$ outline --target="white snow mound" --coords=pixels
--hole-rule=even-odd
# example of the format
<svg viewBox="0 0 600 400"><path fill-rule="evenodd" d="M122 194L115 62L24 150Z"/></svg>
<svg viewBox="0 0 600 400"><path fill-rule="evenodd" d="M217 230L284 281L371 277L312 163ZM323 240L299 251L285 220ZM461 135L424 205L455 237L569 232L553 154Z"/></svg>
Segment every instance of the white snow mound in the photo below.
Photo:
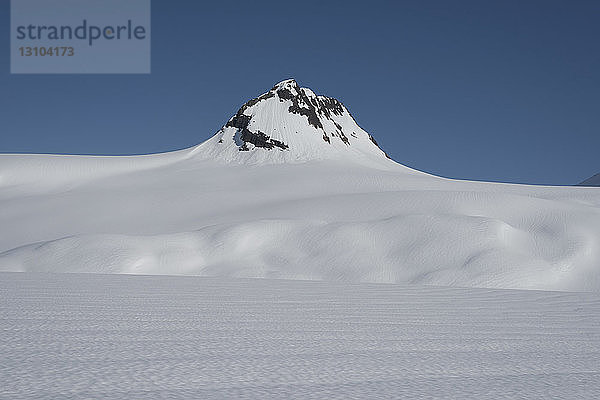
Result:
<svg viewBox="0 0 600 400"><path fill-rule="evenodd" d="M165 154L125 157L30 155L0 155L0 270L107 273L172 274L324 280L357 282L413 283L457 286L587 291L600 291L600 188L547 187L448 180L419 172L389 160L370 135L358 127L346 108L335 99L319 96L288 79L247 104L211 139L193 148Z"/></svg>

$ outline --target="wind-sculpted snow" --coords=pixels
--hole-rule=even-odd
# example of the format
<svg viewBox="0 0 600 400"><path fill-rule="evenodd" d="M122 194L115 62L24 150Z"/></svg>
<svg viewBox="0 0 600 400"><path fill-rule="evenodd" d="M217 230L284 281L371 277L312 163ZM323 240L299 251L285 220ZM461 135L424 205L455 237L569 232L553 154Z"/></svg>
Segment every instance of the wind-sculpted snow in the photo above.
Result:
<svg viewBox="0 0 600 400"><path fill-rule="evenodd" d="M600 296L594 294L367 284L345 284L325 282L74 274L22 274L0 273L0 399L368 399L596 399L600 397Z"/></svg>
<svg viewBox="0 0 600 400"><path fill-rule="evenodd" d="M334 162L254 166L237 166L197 160L191 157L161 166L123 172L104 177L54 182L50 167L40 186L28 184L5 186L0 194L0 270L18 271L125 273L284 278L514 288L600 291L600 192L593 188L534 187L444 180L391 164L387 170ZM0 169L8 174L23 171L22 163L13 171L0 157ZM71 158L73 169L85 168L88 158Z"/></svg>
<svg viewBox="0 0 600 400"><path fill-rule="evenodd" d="M168 274L321 280L329 281L406 283L528 289L598 290L598 271L582 257L596 245L585 238L562 239L548 238L542 233L527 233L499 220L484 217L443 215L421 215L415 214L362 222L338 222L283 220L262 220L235 224L213 225L194 232L148 236L102 235L77 236L26 246L3 254L0 263L16 271Z"/></svg>
<svg viewBox="0 0 600 400"><path fill-rule="evenodd" d="M480 287L600 291L600 188L547 187L447 180L410 169L387 158L371 135L360 129L345 107L337 100L315 94L291 81L283 81L265 94L246 103L218 134L200 145L177 152L133 157L102 157L31 155L0 155L0 271L30 271L165 274L303 279L355 282L412 283Z"/></svg>

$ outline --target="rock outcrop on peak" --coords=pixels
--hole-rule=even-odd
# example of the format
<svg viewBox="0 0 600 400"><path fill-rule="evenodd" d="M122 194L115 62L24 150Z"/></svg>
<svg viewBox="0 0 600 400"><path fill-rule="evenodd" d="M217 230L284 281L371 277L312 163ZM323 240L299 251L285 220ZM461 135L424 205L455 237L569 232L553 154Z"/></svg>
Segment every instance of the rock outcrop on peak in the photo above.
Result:
<svg viewBox="0 0 600 400"><path fill-rule="evenodd" d="M277 83L267 92L246 102L215 136L199 146L218 158L224 158L229 161L268 162L303 161L314 159L343 158L371 158L378 159L387 157L372 136L360 128L345 106L335 98L315 94L312 90L300 87L293 78Z"/></svg>

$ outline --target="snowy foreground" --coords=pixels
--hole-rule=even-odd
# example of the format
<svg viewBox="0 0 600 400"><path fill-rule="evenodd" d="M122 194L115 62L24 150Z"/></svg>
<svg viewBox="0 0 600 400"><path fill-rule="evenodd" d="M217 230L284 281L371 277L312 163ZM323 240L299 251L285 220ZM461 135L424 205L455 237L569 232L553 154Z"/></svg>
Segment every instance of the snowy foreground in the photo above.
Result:
<svg viewBox="0 0 600 400"><path fill-rule="evenodd" d="M346 284L326 282L187 277L76 274L0 273L0 399L219 399L228 398L277 399L424 398L489 399L543 398L600 399L600 294L577 293L368 284Z"/></svg>

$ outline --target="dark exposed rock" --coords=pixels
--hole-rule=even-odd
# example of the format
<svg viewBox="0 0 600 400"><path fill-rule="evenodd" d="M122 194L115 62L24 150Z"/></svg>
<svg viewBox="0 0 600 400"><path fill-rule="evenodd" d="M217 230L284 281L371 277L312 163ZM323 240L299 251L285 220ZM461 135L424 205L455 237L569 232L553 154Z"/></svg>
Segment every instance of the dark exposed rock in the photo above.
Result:
<svg viewBox="0 0 600 400"><path fill-rule="evenodd" d="M288 108L288 112L306 117L309 124L323 132L323 140L329 144L338 137L346 146L351 144L349 138L344 131L344 127L333 118L337 116L343 116L347 111L341 102L333 98L314 95L310 90L300 88L294 80L287 80L274 86L270 91L245 103L231 119L227 122L226 126L238 129L233 139L238 147L239 151L249 151L249 144L269 150L277 148L283 150L290 149L286 143L272 138L252 124L252 115L244 114L248 109L261 101L275 97L281 102L288 101L292 102ZM369 139L378 147L380 146L370 134ZM358 138L356 132L347 132L354 138ZM335 131L330 130L330 122L335 126ZM356 122L351 114L349 116ZM223 143L221 138L218 143Z"/></svg>
<svg viewBox="0 0 600 400"><path fill-rule="evenodd" d="M347 145L349 145L350 144L348 139L346 135L344 134L342 126L337 123L338 122L333 121L338 131L338 135L343 142Z"/></svg>
<svg viewBox="0 0 600 400"><path fill-rule="evenodd" d="M288 88L282 88L277 90L277 94L281 100L288 100L292 101L292 105L289 107L288 111L292 113L302 115L307 117L309 124L317 128L323 129L323 126L317 114L315 106L311 102L309 98L304 91L297 87L297 85L293 87L298 94L294 95Z"/></svg>
<svg viewBox="0 0 600 400"><path fill-rule="evenodd" d="M298 103L294 101L294 104L289 107L288 111L292 113L302 115L307 117L309 124L317 128L323 129L323 126L320 120L315 111L314 107L310 108L306 108L300 107Z"/></svg>
<svg viewBox="0 0 600 400"><path fill-rule="evenodd" d="M254 146L269 149L273 149L275 146L283 150L289 149L285 143L271 138L267 135L260 131L252 132L246 128L243 128L241 134L241 139L245 144L240 148L240 151L244 151L248 150L247 143L252 143ZM243 147L246 150L242 150Z"/></svg>
<svg viewBox="0 0 600 400"><path fill-rule="evenodd" d="M343 107L342 103L335 99L323 96L319 96L316 100L318 103L318 110L328 118L331 118L331 114L337 115L339 116L343 114Z"/></svg>
<svg viewBox="0 0 600 400"><path fill-rule="evenodd" d="M368 136L371 141L378 147L379 147L378 143L377 142L373 136L369 134Z"/></svg>
<svg viewBox="0 0 600 400"><path fill-rule="evenodd" d="M257 98L250 100L243 105L238 111L235 116L230 119L226 125L226 127L234 127L240 129L247 128L251 120L251 116L245 115L244 112L246 109L254 105L263 100L265 100L274 96L273 92L269 92L262 95Z"/></svg>
<svg viewBox="0 0 600 400"><path fill-rule="evenodd" d="M318 129L325 130L319 115L333 121L338 131L338 136L346 145L350 145L349 139L345 134L341 125L332 120L332 115L342 116L344 112L344 107L341 102L335 99L323 96L308 96L306 91L298 87L296 82L292 81L289 87L285 87L277 89L277 87L273 87L281 101L286 100L292 101L292 105L288 109L289 112L305 116L307 117L309 124ZM331 143L330 139L325 133L323 138L326 142ZM294 95L293 91L298 93Z"/></svg>
<svg viewBox="0 0 600 400"><path fill-rule="evenodd" d="M288 149L288 146L282 142L271 138L267 135L260 131L252 132L248 127L253 117L245 114L244 113L245 110L263 100L270 98L274 96L274 95L271 91L255 99L250 100L241 107L236 114L226 125L228 127L236 127L241 133L240 138L243 142L243 145L239 147L239 151L250 151L246 143L252 143L254 146L269 149L277 147L283 150Z"/></svg>
<svg viewBox="0 0 600 400"><path fill-rule="evenodd" d="M234 127L240 129L246 129L249 124L251 120L251 116L246 115L240 112L241 110L233 117L231 119L226 125L228 127Z"/></svg>
<svg viewBox="0 0 600 400"><path fill-rule="evenodd" d="M287 85L292 87L297 90L299 89L299 87L297 83L294 79L289 79L285 81L283 81L281 82L272 87L271 92L275 91L276 90L280 87L287 84Z"/></svg>
<svg viewBox="0 0 600 400"><path fill-rule="evenodd" d="M349 139L345 136L346 135L342 133L344 132L339 132L339 136L343 143L347 145L350 145Z"/></svg>
<svg viewBox="0 0 600 400"><path fill-rule="evenodd" d="M369 134L368 136L371 141L383 152L388 159L391 159L388 154L384 151L381 148L373 136Z"/></svg>
<svg viewBox="0 0 600 400"><path fill-rule="evenodd" d="M283 150L285 150L289 148L284 142L274 139L270 138L269 141L271 143L275 146L280 148Z"/></svg>
<svg viewBox="0 0 600 400"><path fill-rule="evenodd" d="M290 90L286 88L282 88L277 91L277 93L280 98L280 99L287 100L291 100L295 97L294 96Z"/></svg>
<svg viewBox="0 0 600 400"><path fill-rule="evenodd" d="M272 92L268 92L254 99L252 99L245 103L238 112L244 112L247 108L251 107L261 101L274 97L274 93Z"/></svg>

